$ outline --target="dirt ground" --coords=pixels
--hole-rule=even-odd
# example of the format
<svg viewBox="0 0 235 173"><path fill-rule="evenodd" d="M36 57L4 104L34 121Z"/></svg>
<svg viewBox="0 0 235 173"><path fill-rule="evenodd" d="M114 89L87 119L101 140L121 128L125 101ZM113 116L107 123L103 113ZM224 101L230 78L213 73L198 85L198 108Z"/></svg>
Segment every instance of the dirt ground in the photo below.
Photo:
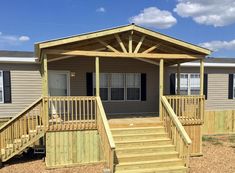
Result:
<svg viewBox="0 0 235 173"><path fill-rule="evenodd" d="M203 137L203 146L202 150L203 152L203 156L201 157L194 157L190 158L190 173L235 173L235 135L231 136L226 136L222 135L224 136Z"/></svg>
<svg viewBox="0 0 235 173"><path fill-rule="evenodd" d="M235 135L233 136L223 136L203 137L203 157L194 157L190 158L190 173L235 173ZM29 153L28 155L18 158L12 160L6 163L2 169L0 169L0 173L101 173L104 167L104 164L98 164L91 166L83 166L68 168L58 169L54 169L50 170L46 169L45 164L42 157L35 158L29 157L33 155Z"/></svg>

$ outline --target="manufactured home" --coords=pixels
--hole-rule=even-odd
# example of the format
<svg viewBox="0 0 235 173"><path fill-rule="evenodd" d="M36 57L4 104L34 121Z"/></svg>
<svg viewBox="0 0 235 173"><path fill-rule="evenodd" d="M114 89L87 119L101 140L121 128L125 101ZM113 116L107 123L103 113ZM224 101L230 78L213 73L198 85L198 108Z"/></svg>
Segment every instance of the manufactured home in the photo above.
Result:
<svg viewBox="0 0 235 173"><path fill-rule="evenodd" d="M1 160L3 163L34 144L40 139L45 138L43 144L46 149L46 164L48 168L54 168L72 165L100 162L104 162L107 168L112 172L147 172L156 171L163 172L176 171L187 172L189 155L201 155L201 136L205 129L208 134L214 132L216 128L212 129L203 128L203 124L208 111L228 111L229 117L234 118L234 72L235 62L223 62L224 59L205 58L212 51L132 24L123 26L74 36L41 42L35 44L35 52L18 52L0 51L0 116L3 122L10 118L10 120L1 126L0 131ZM220 132L233 132L233 124L230 128Z"/></svg>

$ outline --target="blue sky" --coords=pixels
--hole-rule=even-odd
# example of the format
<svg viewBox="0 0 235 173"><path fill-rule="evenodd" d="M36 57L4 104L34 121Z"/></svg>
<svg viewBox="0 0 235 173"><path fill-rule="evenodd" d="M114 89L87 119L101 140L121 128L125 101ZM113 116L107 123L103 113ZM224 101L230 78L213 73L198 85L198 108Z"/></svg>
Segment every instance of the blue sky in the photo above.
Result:
<svg viewBox="0 0 235 173"><path fill-rule="evenodd" d="M207 47L214 50L213 56L220 57L235 57L235 0L169 0L120 0L116 1L106 0L44 0L37 1L27 0L22 1L18 0L2 0L0 7L0 50L24 50L33 51L33 43L50 39L72 35L123 25L133 22L137 24L182 40Z"/></svg>

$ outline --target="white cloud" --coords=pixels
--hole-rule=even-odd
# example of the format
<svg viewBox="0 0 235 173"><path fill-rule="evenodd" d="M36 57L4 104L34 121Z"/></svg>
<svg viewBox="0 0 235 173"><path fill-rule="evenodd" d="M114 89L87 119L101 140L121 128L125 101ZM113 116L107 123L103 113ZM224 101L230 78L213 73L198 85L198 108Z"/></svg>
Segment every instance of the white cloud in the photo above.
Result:
<svg viewBox="0 0 235 173"><path fill-rule="evenodd" d="M29 41L31 39L27 36L20 36L19 39L19 41L26 42L24 41Z"/></svg>
<svg viewBox="0 0 235 173"><path fill-rule="evenodd" d="M234 40L228 41L219 41L221 40L216 41L212 41L199 44L201 46L209 49L214 51L218 51L223 49L224 50L235 50L235 38Z"/></svg>
<svg viewBox="0 0 235 173"><path fill-rule="evenodd" d="M179 16L184 17L190 17L196 22L200 24L208 25L212 25L215 27L220 27L228 25L235 23L235 1L233 0L178 0L178 4L177 4L175 9L174 10Z"/></svg>
<svg viewBox="0 0 235 173"><path fill-rule="evenodd" d="M131 23L133 23L149 27L152 27L162 29L169 28L176 24L177 22L176 18L172 16L172 13L168 11L164 10L161 10L156 7L148 7L150 8L146 8L137 15L130 18L129 21Z"/></svg>
<svg viewBox="0 0 235 173"><path fill-rule="evenodd" d="M98 12L99 12L103 13L106 12L106 9L103 7L101 7L95 10Z"/></svg>
<svg viewBox="0 0 235 173"><path fill-rule="evenodd" d="M30 40L31 39L27 36L18 36L5 34L1 32L0 33L0 48L3 49L1 48L6 48L8 46L15 46L19 45L23 42L26 42Z"/></svg>

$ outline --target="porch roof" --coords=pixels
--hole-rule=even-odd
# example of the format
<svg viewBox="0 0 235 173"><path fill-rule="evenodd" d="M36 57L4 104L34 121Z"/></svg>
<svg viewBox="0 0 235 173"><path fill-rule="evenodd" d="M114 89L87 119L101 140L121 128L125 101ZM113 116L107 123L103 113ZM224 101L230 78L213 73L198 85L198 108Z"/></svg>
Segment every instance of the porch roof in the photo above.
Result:
<svg viewBox="0 0 235 173"><path fill-rule="evenodd" d="M35 56L39 58L40 61L43 56L41 55L47 54L47 58L52 61L64 59L76 56L97 57L127 58L144 59L151 62L156 63L162 58L167 60L166 62L170 64L174 64L178 62L183 62L190 61L203 58L211 53L211 51L193 44L167 36L157 32L138 26L134 24L108 29L74 36L41 42L35 44Z"/></svg>

